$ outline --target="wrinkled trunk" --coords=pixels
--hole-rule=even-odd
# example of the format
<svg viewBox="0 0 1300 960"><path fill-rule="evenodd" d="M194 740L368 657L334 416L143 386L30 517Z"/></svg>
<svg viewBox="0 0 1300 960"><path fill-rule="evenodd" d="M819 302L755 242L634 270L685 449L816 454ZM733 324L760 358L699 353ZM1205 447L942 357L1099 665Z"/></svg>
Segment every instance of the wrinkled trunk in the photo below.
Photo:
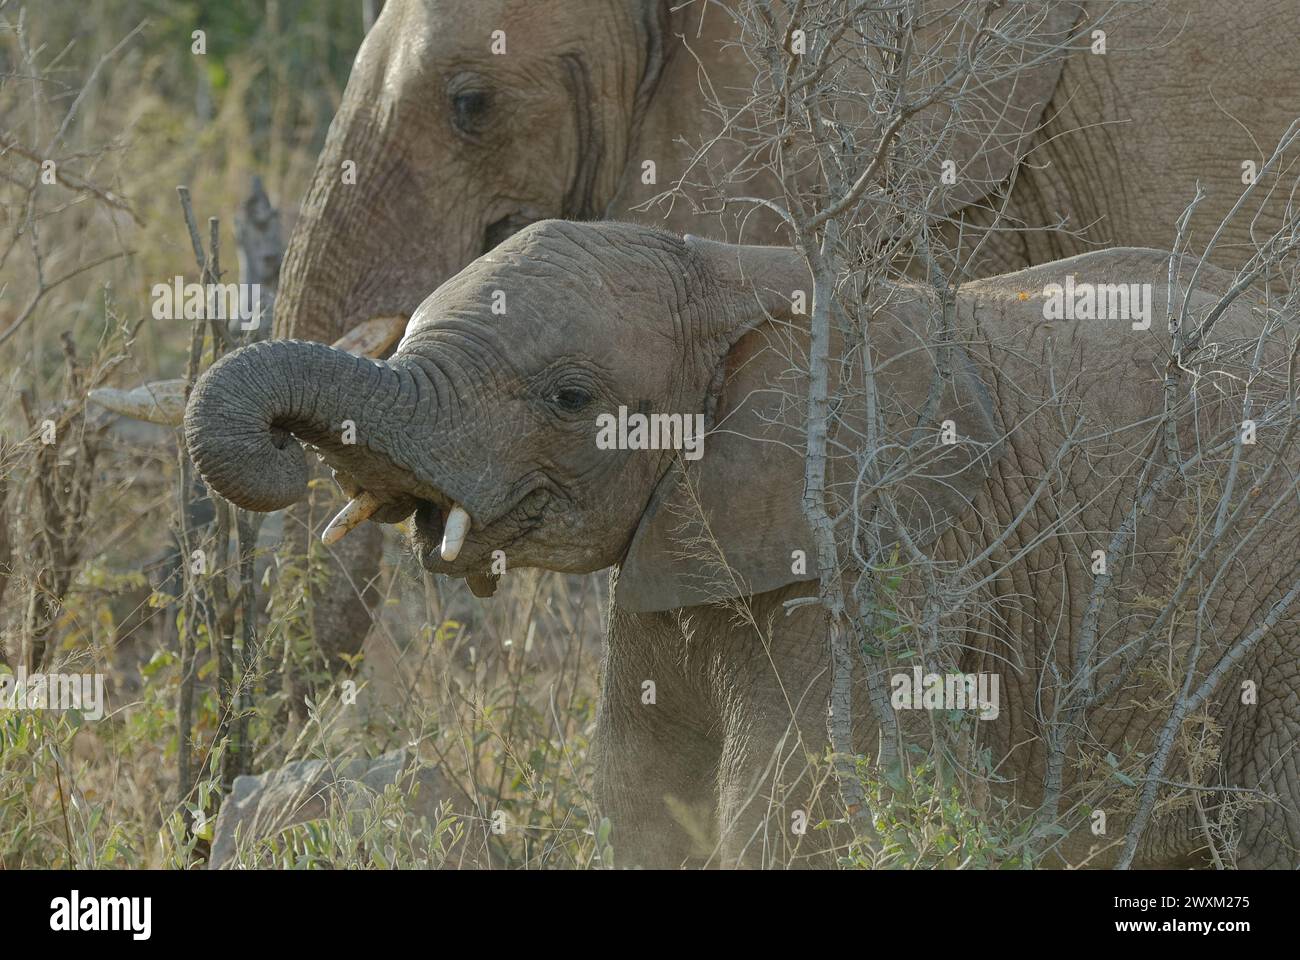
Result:
<svg viewBox="0 0 1300 960"><path fill-rule="evenodd" d="M384 131L350 128L336 137L332 133L320 160L287 248L277 295L275 336L331 343L359 323L379 315L408 315L444 278L442 270L426 273L427 264L414 255L428 239L433 214L419 204L420 190L401 161L383 147ZM343 180L344 162L355 163L365 177L352 184ZM424 225L418 236L413 227Z"/></svg>
<svg viewBox="0 0 1300 960"><path fill-rule="evenodd" d="M251 345L220 359L195 385L185 416L185 435L190 454L204 480L221 495L245 510L275 511L301 500L307 493L308 465L302 449L294 438L322 449L335 466L361 477L373 473L397 446L396 438L418 413L409 373L319 344L294 341L271 341Z"/></svg>
<svg viewBox="0 0 1300 960"><path fill-rule="evenodd" d="M390 78L396 46L391 30L376 29L368 36L359 55L340 108L332 122L286 250L277 297L274 335L280 337L331 343L359 323L380 315L409 315L430 292L482 252L483 235L473 200L444 177L449 158L417 149L437 136L422 113L401 99L407 95L401 75Z"/></svg>

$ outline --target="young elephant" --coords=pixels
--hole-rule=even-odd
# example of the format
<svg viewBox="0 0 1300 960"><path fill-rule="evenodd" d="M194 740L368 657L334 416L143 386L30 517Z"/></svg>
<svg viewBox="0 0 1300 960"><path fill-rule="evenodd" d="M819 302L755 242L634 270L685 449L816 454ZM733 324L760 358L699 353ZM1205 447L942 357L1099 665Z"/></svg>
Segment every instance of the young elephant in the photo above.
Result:
<svg viewBox="0 0 1300 960"><path fill-rule="evenodd" d="M186 442L203 478L225 497L248 509L276 510L302 497L307 468L296 440L318 447L352 500L332 536L367 518L391 523L415 514L414 546L428 570L467 578L477 594L491 593L493 561L581 573L616 565L598 723L597 798L612 821L619 864L787 863L824 846L825 832L791 833L792 818L814 812L825 746L829 661L820 607L786 602L817 595L815 548L802 505L808 320L791 307L811 285L801 258L789 249L730 246L626 224L546 222L530 226L441 286L416 312L394 357L378 363L308 342L261 342L221 359L196 386L186 414ZM1300 460L1277 403L1287 380L1259 374L1287 356L1278 324L1263 327L1240 300L1229 305L1182 368L1197 390L1177 390L1166 318L1205 319L1226 277L1182 263L1171 284L1167 254L1116 248L962 287L945 348L926 333L942 312L931 289L903 284L873 289L871 368L889 437L909 437L918 467L875 494L859 485L857 393L844 400L827 471L828 504L841 513L858 497L864 519L882 507L884 544L927 553L946 571L966 562L968 601L941 611L941 632L957 640L959 670L999 678L992 718L979 722L997 796L1031 813L1055 777L1065 830L1051 855L1072 863L1113 861L1137 802L1105 769L1111 753L1141 777L1170 709L1152 709L1193 663L1192 691L1217 670L1195 713L1219 739L1218 765L1171 759L1162 779L1263 792L1236 821L1238 865L1294 865L1300 840L1295 754L1300 634L1293 605L1300 562L1295 483ZM1140 865L1194 863L1206 845L1196 821L1216 793L1163 809L1136 853ZM639 448L635 414L684 414L681 450ZM1245 534L1217 552L1199 541L1208 496L1226 489L1225 521ZM927 591L903 573L888 593L900 620L914 619ZM1257 435L1234 445L1246 381L1251 379ZM1074 714L1079 690L1061 690L1059 676L1113 694ZM1210 558L1188 604L1182 574L1202 551ZM1110 808L1109 834L1093 836L1090 811ZM858 750L875 755L875 722L858 729ZM856 717L871 717L859 664ZM1159 420L1166 400L1182 405L1170 431ZM1161 621L1161 599L1174 597L1180 615ZM1044 746L1068 732L1063 761ZM701 448L689 428L699 416L707 432Z"/></svg>

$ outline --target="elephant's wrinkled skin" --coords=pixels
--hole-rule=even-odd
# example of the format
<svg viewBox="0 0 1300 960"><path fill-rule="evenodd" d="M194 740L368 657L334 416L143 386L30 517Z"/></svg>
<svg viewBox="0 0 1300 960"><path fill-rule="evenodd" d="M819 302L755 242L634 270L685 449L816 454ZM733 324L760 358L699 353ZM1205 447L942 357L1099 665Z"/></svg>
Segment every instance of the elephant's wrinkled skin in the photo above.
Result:
<svg viewBox="0 0 1300 960"><path fill-rule="evenodd" d="M790 811L808 808L804 755L823 751L827 672L821 615L805 605L784 616L782 601L816 592L808 576L791 574L792 550L813 552L802 519L801 413L773 391L803 392L786 356L803 348L805 319L791 316L789 291L808 288L800 259L786 249L729 246L627 225L555 222L532 225L460 273L421 304L394 358L381 364L294 340L256 344L222 359L197 383L187 412L186 437L201 475L223 495L247 509L273 509L302 495L303 457L292 437L317 445L350 493L369 492L385 504L374 518L388 523L416 513L415 546L427 569L485 584L495 550L511 564L583 573L618 563L599 716L598 798L613 820L620 864L675 864L692 857L691 832L720 835L720 862L762 863L785 857ZM962 671L1001 674L1000 716L980 725L1003 783L996 791L1032 808L1039 800L1044 760L1039 715L1052 701L1048 653L1068 666L1093 578L1091 555L1123 521L1161 403L1166 354L1166 255L1118 248L971 284L960 293L953 361L933 419L954 421L963 443L942 447L927 474L895 494L913 538L943 562L979 556L984 619L960 621ZM1295 610L1287 610L1264 641L1230 673L1208 710L1223 732L1221 762L1208 779L1277 795L1243 814L1237 861L1243 865L1294 865L1300 838L1295 755L1298 639ZM1107 659L1154 616L1148 598L1167 596L1179 572L1186 491L1157 500L1125 557L1111 559L1120 593L1102 608L1099 631L1100 683L1114 672ZM1216 635L1201 637L1209 663L1252 626L1300 574L1300 531L1293 487L1266 536L1247 543L1208 614ZM916 423L937 369L912 338L935 310L930 289L901 285L874 319L877 379L894 425ZM598 449L595 417L619 409L708 415L713 432L682 486L669 451ZM1043 321L1043 289L1068 275L1093 283L1152 283L1151 330L1136 331L1124 320ZM1215 326L1216 360L1203 374L1197 423L1202 438L1239 423L1241 356L1230 349L1259 330L1248 306L1238 300ZM1143 707L1155 681L1143 667L1086 719L1089 755L1149 750L1164 712ZM1203 845L1186 806L1156 820L1138 857L1143 864L1193 863ZM680 544L700 508L737 581ZM466 509L473 525L455 560L442 560L438 545L453 503ZM766 645L730 611L701 601L744 593L757 624L774 631ZM1086 857L1094 839L1081 812L1059 852L1071 863ZM1182 625L1158 638L1143 664L1162 665L1189 641ZM1244 451L1241 491L1279 439L1277 427ZM1191 311L1203 313L1225 276L1207 266L1190 298ZM1261 511L1298 474L1294 447L1257 502ZM835 460L829 474L840 504L856 470ZM1057 446L1082 415L1077 451L1055 464ZM1242 680L1256 682L1258 704L1237 703ZM356 421L358 444L339 442L343 419ZM1025 506L1033 506L1007 537L998 536ZM656 683L655 704L641 702L646 680ZM1176 783L1188 775L1174 762L1165 774ZM813 849L824 834L809 832L800 849ZM896 602L913 602L906 582ZM787 764L770 763L778 744Z"/></svg>
<svg viewBox="0 0 1300 960"><path fill-rule="evenodd" d="M737 46L726 4L680 3L675 0L389 0L359 53L287 250L276 310L277 336L330 342L372 315L409 313L437 286L520 226L539 219L631 219L683 233L754 243L776 243L772 221L749 216L746 236L717 236L737 223L678 203L669 211L635 209L681 178L691 157L688 146L710 141L718 122L699 87L701 63L718 94L742 99L752 82L752 65ZM1065 214L1083 238L1043 232L996 242L984 269L1005 272L1110 245L1167 247L1198 182L1208 193L1191 226L1217 225L1241 193L1243 160L1260 164L1297 114L1300 80L1293 49L1278 39L1300 34L1300 10L1290 3L1248 3L1234 9L1229 30L1219 0L1119 4L1108 27L1107 54L1095 55L1086 36L1066 58L987 88L988 104L967 104L970 151L956 157L959 183L942 189L940 208L973 216L988 190L1010 174L1018 132L1043 127L1018 145L1034 154L1017 176L1007 222L1037 229ZM1059 38L1114 4L1086 8L1057 1L1013 5L998 15L1036 18L1043 38ZM1221 257L1248 237L1246 217L1224 236ZM749 196L772 196L775 185L757 179L744 186ZM656 184L641 182L646 159L657 163ZM493 54L493 31L505 31L505 55ZM982 126L977 118L984 109L997 119Z"/></svg>
<svg viewBox="0 0 1300 960"><path fill-rule="evenodd" d="M784 242L765 213L743 204L723 215L693 213L689 203L638 210L684 175L692 146L712 141L713 161L724 167L738 146L717 133L702 87L742 102L752 83L752 65L738 46L727 4L663 0L389 0L358 55L287 250L276 309L276 336L330 343L370 316L410 313L430 291L523 224L546 218L625 218L704 236L754 243ZM1020 165L1003 223L1028 229L993 237L982 247L976 275L1005 272L1110 245L1168 247L1178 218L1200 184L1207 194L1190 223L1197 236L1208 236L1240 194L1243 161L1261 165L1300 105L1300 74L1289 38L1300 34L1300 9L1290 2L1238 4L1226 25L1222 0L1077 4L1053 0L1044 4L1009 4L996 15L1028 18L1046 41L1112 8L1105 55L1094 54L1090 30L1078 37L1068 58L971 91L963 114L970 127L951 152L961 176L954 186L939 185L935 209L964 219L967 238L998 204L987 195L1010 177L1018 152L1032 151L1032 161ZM351 587L325 590L316 629L327 652L355 652L368 621ZM365 533L333 548L360 588L375 574L379 543ZM1224 234L1214 255L1229 263L1247 239L1252 217L1243 214ZM742 185L745 195L774 196L776 187L760 178ZM1271 228L1285 196L1279 194L1253 229ZM657 164L656 183L642 183L643 163ZM1039 230L1068 216L1070 233ZM493 53L494 31L504 31L505 54Z"/></svg>

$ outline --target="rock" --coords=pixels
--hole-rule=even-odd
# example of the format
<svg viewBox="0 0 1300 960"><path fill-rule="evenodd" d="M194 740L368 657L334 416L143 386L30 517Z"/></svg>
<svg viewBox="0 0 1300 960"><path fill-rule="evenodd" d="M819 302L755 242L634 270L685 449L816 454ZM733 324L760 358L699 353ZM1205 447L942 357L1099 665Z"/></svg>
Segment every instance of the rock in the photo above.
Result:
<svg viewBox="0 0 1300 960"><path fill-rule="evenodd" d="M331 811L364 809L390 785L399 782L409 815L435 821L440 803L451 795L452 789L436 768L423 764L411 765L407 749L397 749L374 759L362 758L332 762L324 760L295 761L269 773L235 778L231 794L223 803L214 827L208 869L219 869L229 866L236 858L237 850L295 825L328 816Z"/></svg>

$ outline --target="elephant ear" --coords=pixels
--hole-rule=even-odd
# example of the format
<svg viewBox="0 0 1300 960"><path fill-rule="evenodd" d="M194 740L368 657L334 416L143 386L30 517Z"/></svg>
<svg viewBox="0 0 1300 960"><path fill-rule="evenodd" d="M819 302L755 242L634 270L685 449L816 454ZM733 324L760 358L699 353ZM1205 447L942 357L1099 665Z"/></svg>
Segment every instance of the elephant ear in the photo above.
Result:
<svg viewBox="0 0 1300 960"><path fill-rule="evenodd" d="M718 373L715 405L699 460L679 462L661 481L633 537L619 574L616 596L619 607L634 612L662 611L760 593L817 577L815 543L803 509L809 318L792 312L795 290L811 293L811 280L801 257L789 249L730 245L687 237L688 246L741 308ZM930 543L969 509L970 501L987 480L998 451L998 432L988 394L963 346L928 350L933 296L921 288L896 287L888 305L872 316L873 365L888 438L913 445L910 470L889 488L899 517L918 546ZM843 403L830 437L826 487L831 515L846 518L836 526L842 548L852 532L849 507L859 486L856 454L863 444L865 418ZM839 336L832 340L832 358L847 355ZM948 444L941 429L948 420L958 441ZM861 496L864 517L874 508L872 498ZM897 539L897 530L885 525L886 541Z"/></svg>

